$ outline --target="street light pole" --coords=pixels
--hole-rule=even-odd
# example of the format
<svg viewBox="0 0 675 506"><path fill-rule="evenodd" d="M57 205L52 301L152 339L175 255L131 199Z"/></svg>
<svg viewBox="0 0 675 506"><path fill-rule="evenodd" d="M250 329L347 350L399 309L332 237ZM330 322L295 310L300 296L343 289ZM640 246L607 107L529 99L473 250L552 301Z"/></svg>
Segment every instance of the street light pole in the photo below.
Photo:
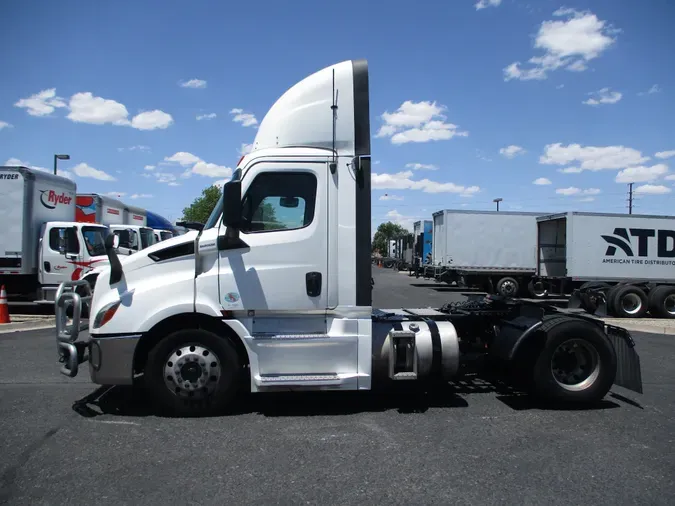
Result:
<svg viewBox="0 0 675 506"><path fill-rule="evenodd" d="M496 198L492 201L496 203L497 213L499 210L499 203L504 199L500 198Z"/></svg>
<svg viewBox="0 0 675 506"><path fill-rule="evenodd" d="M67 154L54 154L54 165L53 167L54 171L54 175L57 175L57 162L59 159L62 160L69 160L71 157Z"/></svg>

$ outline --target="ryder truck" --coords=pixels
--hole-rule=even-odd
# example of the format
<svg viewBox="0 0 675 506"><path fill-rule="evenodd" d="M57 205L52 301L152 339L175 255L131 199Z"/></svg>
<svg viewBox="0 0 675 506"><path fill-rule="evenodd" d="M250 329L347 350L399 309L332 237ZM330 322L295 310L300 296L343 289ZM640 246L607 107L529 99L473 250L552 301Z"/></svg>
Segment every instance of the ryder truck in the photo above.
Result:
<svg viewBox="0 0 675 506"><path fill-rule="evenodd" d="M243 157L203 229L164 241L134 255L118 258L112 236L106 243L111 266L101 271L92 299L76 294L77 282L61 285L57 307L57 342L64 375L76 376L80 364L87 360L93 383L131 385L139 378L161 406L186 415L216 412L228 406L242 387L256 393L284 390L368 390L418 382L426 386L453 378L472 357L482 357L505 371L505 377L520 380L537 394L554 400L591 403L600 400L614 383L642 392L639 359L629 332L586 316L568 316L548 307L496 298L433 309L372 309L369 84L366 61L346 61L319 71L293 86L273 104L259 127L252 152ZM85 304L91 307L90 323L81 325L78 312ZM89 339L77 340L81 329L88 324ZM65 310L73 305L74 322L66 320Z"/></svg>

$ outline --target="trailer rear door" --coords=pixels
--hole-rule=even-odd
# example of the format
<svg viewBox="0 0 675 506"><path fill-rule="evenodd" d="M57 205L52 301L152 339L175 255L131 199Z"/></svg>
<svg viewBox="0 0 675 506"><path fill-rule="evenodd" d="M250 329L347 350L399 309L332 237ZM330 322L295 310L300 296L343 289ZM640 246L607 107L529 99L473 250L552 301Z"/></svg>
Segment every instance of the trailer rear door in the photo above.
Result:
<svg viewBox="0 0 675 506"><path fill-rule="evenodd" d="M0 169L0 214L3 218L3 222L0 226L0 272L17 272L21 267L21 262L25 206L26 197L24 187L25 181L23 176L18 170L6 169Z"/></svg>

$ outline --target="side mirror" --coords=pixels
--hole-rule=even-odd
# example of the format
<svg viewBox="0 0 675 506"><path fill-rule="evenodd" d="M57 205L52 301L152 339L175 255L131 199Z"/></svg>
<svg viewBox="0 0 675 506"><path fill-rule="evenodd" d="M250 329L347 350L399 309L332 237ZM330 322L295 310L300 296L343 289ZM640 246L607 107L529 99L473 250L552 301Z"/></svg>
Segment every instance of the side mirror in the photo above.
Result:
<svg viewBox="0 0 675 506"><path fill-rule="evenodd" d="M120 237L116 234L111 234L106 237L105 242L105 247L106 251L114 250L118 248L119 247Z"/></svg>
<svg viewBox="0 0 675 506"><path fill-rule="evenodd" d="M223 216L222 221L225 226L235 228L239 227L241 220L241 181L230 181L223 186Z"/></svg>
<svg viewBox="0 0 675 506"><path fill-rule="evenodd" d="M280 206L284 208L297 208L299 205L299 198L297 197L281 197L280 200Z"/></svg>
<svg viewBox="0 0 675 506"><path fill-rule="evenodd" d="M64 232L65 238L65 254L72 254L76 255L79 254L79 242L77 237L77 233L76 229L71 227L72 228L66 228Z"/></svg>
<svg viewBox="0 0 675 506"><path fill-rule="evenodd" d="M204 224L198 222L178 221L177 226L183 227L190 230L195 230L199 231L203 230L204 226Z"/></svg>
<svg viewBox="0 0 675 506"><path fill-rule="evenodd" d="M115 236L117 237L117 247L127 248L131 248L130 239L130 235L128 230L120 230L115 232Z"/></svg>

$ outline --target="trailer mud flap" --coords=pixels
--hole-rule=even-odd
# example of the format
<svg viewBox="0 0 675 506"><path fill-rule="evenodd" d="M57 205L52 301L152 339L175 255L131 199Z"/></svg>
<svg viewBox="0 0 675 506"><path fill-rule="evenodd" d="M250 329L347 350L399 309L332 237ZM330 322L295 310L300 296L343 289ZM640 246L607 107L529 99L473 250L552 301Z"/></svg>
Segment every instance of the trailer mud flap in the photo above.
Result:
<svg viewBox="0 0 675 506"><path fill-rule="evenodd" d="M640 358L635 349L635 344L629 332L622 328L606 325L606 333L614 347L617 359L617 367L615 380L615 384L635 392L643 394L643 388L641 374Z"/></svg>

